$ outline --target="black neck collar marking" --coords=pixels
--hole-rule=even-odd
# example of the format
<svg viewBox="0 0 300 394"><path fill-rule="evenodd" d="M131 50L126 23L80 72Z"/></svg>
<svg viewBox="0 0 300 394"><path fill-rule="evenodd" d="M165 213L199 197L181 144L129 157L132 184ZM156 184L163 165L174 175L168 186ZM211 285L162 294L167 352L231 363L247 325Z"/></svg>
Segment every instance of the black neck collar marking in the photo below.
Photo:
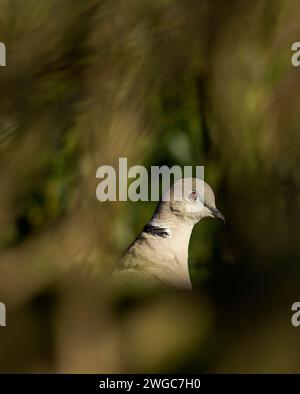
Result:
<svg viewBox="0 0 300 394"><path fill-rule="evenodd" d="M153 225L148 223L148 224L144 227L142 232L153 235L153 236L162 237L164 238L169 236L170 235L169 230L163 227Z"/></svg>

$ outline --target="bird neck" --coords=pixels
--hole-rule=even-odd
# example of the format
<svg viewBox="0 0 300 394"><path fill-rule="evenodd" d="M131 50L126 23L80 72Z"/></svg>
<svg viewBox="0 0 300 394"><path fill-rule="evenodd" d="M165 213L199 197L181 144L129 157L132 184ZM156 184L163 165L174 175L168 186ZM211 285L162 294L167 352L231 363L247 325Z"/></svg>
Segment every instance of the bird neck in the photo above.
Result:
<svg viewBox="0 0 300 394"><path fill-rule="evenodd" d="M189 243L194 224L190 221L185 220L175 215L155 215L149 223L149 225L162 229L161 246L170 254L169 259L166 259L164 263L168 265L168 269L172 282L179 280L180 287L191 288L188 264L188 253Z"/></svg>
<svg viewBox="0 0 300 394"><path fill-rule="evenodd" d="M159 216L154 216L149 224L161 228L164 235L164 240L170 245L172 250L174 250L177 258L187 263L189 242L194 225L195 224L188 221L183 220L174 215L166 218Z"/></svg>

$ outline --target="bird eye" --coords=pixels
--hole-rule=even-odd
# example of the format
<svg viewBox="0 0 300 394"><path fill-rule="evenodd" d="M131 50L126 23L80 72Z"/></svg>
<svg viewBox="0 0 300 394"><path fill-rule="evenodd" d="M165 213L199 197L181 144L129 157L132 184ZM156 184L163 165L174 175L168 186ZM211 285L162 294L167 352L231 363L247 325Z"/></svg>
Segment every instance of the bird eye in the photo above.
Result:
<svg viewBox="0 0 300 394"><path fill-rule="evenodd" d="M190 196L188 196L191 201L195 202L198 198L198 193L194 191L193 191L188 195Z"/></svg>

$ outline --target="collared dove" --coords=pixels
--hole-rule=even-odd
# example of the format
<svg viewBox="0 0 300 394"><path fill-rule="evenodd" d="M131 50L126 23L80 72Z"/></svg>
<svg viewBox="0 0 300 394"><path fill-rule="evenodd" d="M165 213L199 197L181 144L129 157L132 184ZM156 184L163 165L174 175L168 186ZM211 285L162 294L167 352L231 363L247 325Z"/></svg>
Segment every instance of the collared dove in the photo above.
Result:
<svg viewBox="0 0 300 394"><path fill-rule="evenodd" d="M225 221L223 215L216 209L214 192L207 183L197 178L184 178L175 182L168 191L168 197L167 201L163 199L159 202L151 219L136 239L129 247L118 263L114 274L115 278L140 286L144 285L161 284L182 289L191 290L192 286L189 273L188 262L188 249L190 237L195 224L205 217L213 217ZM180 201L175 197L177 192L182 196Z"/></svg>

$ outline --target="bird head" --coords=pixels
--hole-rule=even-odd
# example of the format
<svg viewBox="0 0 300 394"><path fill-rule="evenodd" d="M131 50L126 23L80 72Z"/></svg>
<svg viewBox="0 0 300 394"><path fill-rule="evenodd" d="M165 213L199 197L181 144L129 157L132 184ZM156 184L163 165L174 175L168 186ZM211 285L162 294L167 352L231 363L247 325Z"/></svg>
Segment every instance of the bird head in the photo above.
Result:
<svg viewBox="0 0 300 394"><path fill-rule="evenodd" d="M171 211L170 213L174 214L186 221L193 222L194 224L206 217L210 217L220 219L225 223L225 219L222 213L216 208L214 192L210 186L205 182L197 178L184 178L178 180L164 193L159 207L164 210L166 209Z"/></svg>

